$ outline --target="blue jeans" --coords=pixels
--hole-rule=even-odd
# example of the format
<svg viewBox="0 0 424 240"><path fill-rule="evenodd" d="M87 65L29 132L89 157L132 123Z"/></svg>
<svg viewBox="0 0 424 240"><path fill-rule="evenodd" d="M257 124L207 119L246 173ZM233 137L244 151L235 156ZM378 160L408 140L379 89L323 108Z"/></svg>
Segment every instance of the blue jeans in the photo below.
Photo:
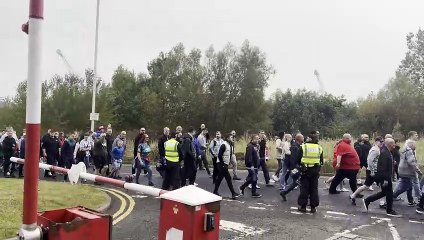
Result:
<svg viewBox="0 0 424 240"><path fill-rule="evenodd" d="M286 185L285 189L282 189L281 192L285 192L286 194L290 192L295 188L298 186L298 180L300 176L300 172L296 173L298 174L293 174L291 171L286 174L289 174L288 184Z"/></svg>
<svg viewBox="0 0 424 240"><path fill-rule="evenodd" d="M142 165L138 159L135 160L136 176L136 183L139 184L139 178L142 170L146 171L147 173L148 183L152 183L152 171L150 167L150 162L143 160L144 166L142 166Z"/></svg>
<svg viewBox="0 0 424 240"><path fill-rule="evenodd" d="M280 176L279 179L281 189L284 190L287 186L291 184L293 180L292 179L289 175L287 165L284 161L282 167L282 168L279 175ZM288 180L287 178L288 176Z"/></svg>
<svg viewBox="0 0 424 240"><path fill-rule="evenodd" d="M416 175L412 180L413 189L415 194L416 199L421 197L421 193L420 180L418 178L418 174L416 174Z"/></svg>
<svg viewBox="0 0 424 240"><path fill-rule="evenodd" d="M413 177L400 177L393 194L393 198L397 198L400 195L405 192L407 192L408 202L413 202L412 194L413 182Z"/></svg>

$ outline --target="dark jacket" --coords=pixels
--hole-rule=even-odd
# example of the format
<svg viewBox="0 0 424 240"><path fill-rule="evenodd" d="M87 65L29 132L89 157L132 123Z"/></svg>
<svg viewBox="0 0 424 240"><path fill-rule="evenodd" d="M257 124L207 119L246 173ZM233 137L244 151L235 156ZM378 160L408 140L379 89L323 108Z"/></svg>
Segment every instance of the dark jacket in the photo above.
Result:
<svg viewBox="0 0 424 240"><path fill-rule="evenodd" d="M25 140L26 142L25 138L23 139L22 139L20 143L19 158L24 159L25 157Z"/></svg>
<svg viewBox="0 0 424 240"><path fill-rule="evenodd" d="M73 156L75 148L76 142L75 140L71 141L69 139L65 139L64 143L61 150L61 157L62 161L71 163L75 162L73 160Z"/></svg>
<svg viewBox="0 0 424 240"><path fill-rule="evenodd" d="M377 171L376 176L375 176L377 181L391 181L392 174L393 170L393 158L392 154L385 145L381 150L379 158L377 164Z"/></svg>
<svg viewBox="0 0 424 240"><path fill-rule="evenodd" d="M141 142L142 137L143 139L144 134L138 134L135 139L134 141L134 145L133 154L135 158L137 156L138 148L138 147Z"/></svg>
<svg viewBox="0 0 424 240"><path fill-rule="evenodd" d="M106 134L105 138L107 147L107 152L110 154L112 150L112 146L114 141L114 139L112 135Z"/></svg>
<svg viewBox="0 0 424 240"><path fill-rule="evenodd" d="M354 148L356 151L358 155L360 160L362 159L363 152L363 148L362 147L363 143L358 141L357 140L354 144Z"/></svg>
<svg viewBox="0 0 424 240"><path fill-rule="evenodd" d="M251 168L253 166L254 168L258 168L259 164L259 146L255 145L254 145L251 143L249 143L246 148L245 159L245 164L247 168Z"/></svg>
<svg viewBox="0 0 424 240"><path fill-rule="evenodd" d="M262 139L259 143L260 148L259 151L259 155L260 159L265 159L266 142L266 141L267 140Z"/></svg>
<svg viewBox="0 0 424 240"><path fill-rule="evenodd" d="M94 156L99 157L106 158L107 154L107 150L106 146L104 146L102 141L99 140L94 143L93 154Z"/></svg>
<svg viewBox="0 0 424 240"><path fill-rule="evenodd" d="M401 154L400 151L400 146L396 145L394 150L393 151L393 157L396 164L397 165L399 165L400 161Z"/></svg>
<svg viewBox="0 0 424 240"><path fill-rule="evenodd" d="M165 145L164 147L165 142L169 140L170 138L170 136L168 135L163 135L159 138L158 143L158 150L160 158L163 159L165 156Z"/></svg>
<svg viewBox="0 0 424 240"><path fill-rule="evenodd" d="M6 136L8 137L5 137L2 143L2 145L3 153L6 158L10 158L11 157L15 154L16 150L16 144L17 146L16 140L12 137Z"/></svg>
<svg viewBox="0 0 424 240"><path fill-rule="evenodd" d="M367 160L369 152L372 147L371 143L368 141L364 142L361 146L361 148L362 154L358 157L360 157L360 161L362 166L367 166Z"/></svg>
<svg viewBox="0 0 424 240"><path fill-rule="evenodd" d="M300 153L301 149L301 145L295 142L295 143L292 144L290 148L291 154L292 155L286 155L286 157L289 157L288 161L284 161L286 165L289 170L292 170L298 167L299 166L298 161L297 159Z"/></svg>
<svg viewBox="0 0 424 240"><path fill-rule="evenodd" d="M51 137L47 138L49 139L45 139L45 140L43 143L43 149L45 149L47 156L56 158L57 160L59 156L59 153L60 145L58 139Z"/></svg>
<svg viewBox="0 0 424 240"><path fill-rule="evenodd" d="M194 166L194 165L196 161L196 153L193 141L193 139L189 134L185 134L183 137L182 144L182 149L184 164L184 166Z"/></svg>

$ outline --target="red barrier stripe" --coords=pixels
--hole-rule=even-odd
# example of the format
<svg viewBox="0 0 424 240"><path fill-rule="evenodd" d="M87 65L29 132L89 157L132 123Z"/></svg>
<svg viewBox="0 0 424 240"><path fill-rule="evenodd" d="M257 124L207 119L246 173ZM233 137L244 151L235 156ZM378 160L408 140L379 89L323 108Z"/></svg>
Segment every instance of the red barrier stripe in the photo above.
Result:
<svg viewBox="0 0 424 240"><path fill-rule="evenodd" d="M106 177L100 176L96 176L95 179L96 182L100 183L104 183L112 185L117 187L124 188L125 181L114 179Z"/></svg>

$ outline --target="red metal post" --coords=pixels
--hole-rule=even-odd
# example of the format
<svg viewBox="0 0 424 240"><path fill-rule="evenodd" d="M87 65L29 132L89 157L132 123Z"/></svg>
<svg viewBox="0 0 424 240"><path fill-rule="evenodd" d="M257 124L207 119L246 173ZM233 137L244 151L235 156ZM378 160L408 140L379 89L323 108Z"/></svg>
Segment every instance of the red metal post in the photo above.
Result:
<svg viewBox="0 0 424 240"><path fill-rule="evenodd" d="M42 68L42 32L44 0L30 0L29 11L29 20L26 27L22 29L28 33L28 67L26 113L26 150L25 152L27 160L24 167L25 174L24 181L23 212L23 223L19 235L25 239L37 239L41 238L39 229L37 225L38 187L39 170L38 165L39 161L40 141L41 104Z"/></svg>

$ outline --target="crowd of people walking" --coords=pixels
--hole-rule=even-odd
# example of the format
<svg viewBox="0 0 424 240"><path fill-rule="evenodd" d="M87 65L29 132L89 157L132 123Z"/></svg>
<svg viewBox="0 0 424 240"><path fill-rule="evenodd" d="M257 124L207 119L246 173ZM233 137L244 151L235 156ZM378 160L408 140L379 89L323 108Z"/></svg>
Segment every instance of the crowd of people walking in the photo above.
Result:
<svg viewBox="0 0 424 240"><path fill-rule="evenodd" d="M213 193L219 195L219 189L224 178L232 195L231 198L236 199L245 194L246 188L250 188L252 198L260 198L258 182L258 171L262 170L266 186L272 187L278 186L282 200L287 202L287 195L300 187L298 198L299 211L305 213L309 204L311 213L315 213L319 203L319 194L318 187L321 167L324 163L323 150L319 143L319 131L311 131L306 138L302 133L290 134L280 132L275 143L275 149L269 149L267 136L264 131L252 135L244 153L244 163L248 174L243 184L236 188L234 180L241 180L237 174L237 161L235 152L236 132L232 131L226 134L217 131L212 139L204 123L198 130L190 126L185 133L180 125L172 133L168 127L163 128L163 135L157 140L158 159L153 159L149 136L145 128L141 128L134 141L132 165L132 174L124 176L126 181L134 181L139 185L142 172L146 177L148 186L159 185L153 181L152 164L156 163L156 169L163 178L161 188L165 190L173 190L189 184L196 185L197 172L204 170L211 179L214 188ZM417 160L416 147L418 139L417 132L411 131L403 147L389 134L383 137L376 137L374 143L371 143L368 135L364 134L353 144L351 135L346 133L334 147L332 164L336 174L326 181L329 195L335 195L347 190L343 187L344 179L348 179L351 192L349 199L351 204L356 205L356 199L361 198L366 211L370 204L385 197L385 201L380 200L380 207L386 210L388 216L401 216L393 208L393 201L402 200L399 196L406 191L408 206L417 206L416 212L424 215L424 179L418 180L422 174ZM97 131L81 133L73 132L66 134L49 129L40 141L40 160L52 165L57 165L68 169L74 164L82 162L96 174L113 178L122 178L121 169L127 146L127 134L124 130L114 137L110 124L107 128L100 126ZM0 136L0 157L4 178L15 178L16 165L9 160L13 156L25 158L25 130L19 139L12 128L7 128ZM271 177L267 165L270 151L274 151L278 166L277 170ZM361 194L365 191L374 191L374 184L381 189L377 192L366 197ZM54 172L44 171L44 178L57 178ZM363 169L366 178L363 184L358 177ZM18 177L24 177L23 168L21 164L18 168ZM207 158L208 152L211 156L212 170L210 170ZM65 182L68 176L64 176ZM396 186L393 190L394 182Z"/></svg>

